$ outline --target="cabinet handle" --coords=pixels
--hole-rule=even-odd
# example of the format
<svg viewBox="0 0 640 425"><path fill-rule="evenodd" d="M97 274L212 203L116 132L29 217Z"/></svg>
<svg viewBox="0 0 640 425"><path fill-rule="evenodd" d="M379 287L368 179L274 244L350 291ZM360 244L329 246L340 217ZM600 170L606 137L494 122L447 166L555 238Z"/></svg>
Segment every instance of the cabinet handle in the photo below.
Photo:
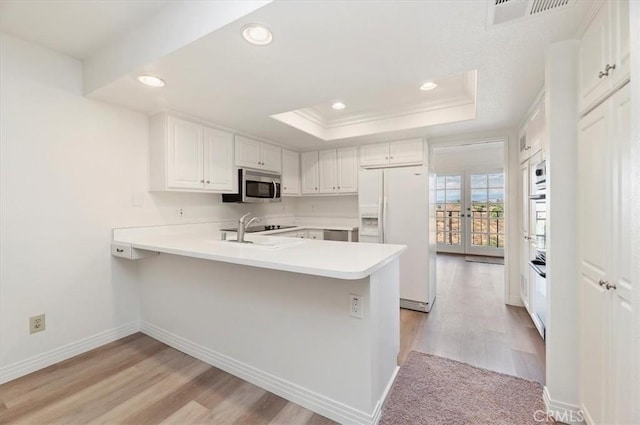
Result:
<svg viewBox="0 0 640 425"><path fill-rule="evenodd" d="M605 67L604 73L603 71L600 71L599 74L599 79L609 75L609 71L611 70L615 70L616 69L616 65L614 63L613 65L607 64Z"/></svg>
<svg viewBox="0 0 640 425"><path fill-rule="evenodd" d="M385 157L385 159L390 159L387 157Z"/></svg>
<svg viewBox="0 0 640 425"><path fill-rule="evenodd" d="M210 184L210 181L208 180L205 182L208 184Z"/></svg>
<svg viewBox="0 0 640 425"><path fill-rule="evenodd" d="M340 189L342 187L338 186L337 188Z"/></svg>
<svg viewBox="0 0 640 425"><path fill-rule="evenodd" d="M605 286L607 290L614 289L614 290L617 289L616 285L614 284L616 283L612 284L608 282L607 281Z"/></svg>
<svg viewBox="0 0 640 425"><path fill-rule="evenodd" d="M393 159L395 157L391 156L390 155L390 159Z"/></svg>
<svg viewBox="0 0 640 425"><path fill-rule="evenodd" d="M601 286L602 287L607 285L607 282L601 279L600 279L598 283L600 287Z"/></svg>
<svg viewBox="0 0 640 425"><path fill-rule="evenodd" d="M123 249L116 248L116 252L121 253L125 252L124 251Z"/></svg>
<svg viewBox="0 0 640 425"><path fill-rule="evenodd" d="M336 188L334 185L333 189L335 190Z"/></svg>
<svg viewBox="0 0 640 425"><path fill-rule="evenodd" d="M316 186L315 188L316 192L318 189Z"/></svg>
<svg viewBox="0 0 640 425"><path fill-rule="evenodd" d="M199 181L202 183L204 183L204 180Z"/></svg>

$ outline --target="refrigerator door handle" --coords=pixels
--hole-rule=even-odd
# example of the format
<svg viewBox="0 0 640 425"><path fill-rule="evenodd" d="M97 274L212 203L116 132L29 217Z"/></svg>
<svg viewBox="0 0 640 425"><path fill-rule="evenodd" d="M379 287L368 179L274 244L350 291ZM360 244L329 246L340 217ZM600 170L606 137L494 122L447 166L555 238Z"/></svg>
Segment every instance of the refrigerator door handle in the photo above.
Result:
<svg viewBox="0 0 640 425"><path fill-rule="evenodd" d="M382 235L383 233L382 243L386 243L386 236L387 228L386 230L387 204L387 198L385 195L383 198L382 204L383 202L382 211Z"/></svg>
<svg viewBox="0 0 640 425"><path fill-rule="evenodd" d="M381 195L378 200L378 235L379 243L384 243L384 227L383 222L384 218L383 213L383 198Z"/></svg>

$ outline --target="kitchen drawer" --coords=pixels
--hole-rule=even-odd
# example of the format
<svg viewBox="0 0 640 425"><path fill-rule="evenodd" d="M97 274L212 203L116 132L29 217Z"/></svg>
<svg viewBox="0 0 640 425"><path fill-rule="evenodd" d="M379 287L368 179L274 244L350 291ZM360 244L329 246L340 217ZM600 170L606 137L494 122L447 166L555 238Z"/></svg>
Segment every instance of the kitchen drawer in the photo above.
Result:
<svg viewBox="0 0 640 425"><path fill-rule="evenodd" d="M129 245L111 243L111 255L118 257L133 260L152 256L159 255L159 253L152 251L144 250L133 248Z"/></svg>
<svg viewBox="0 0 640 425"><path fill-rule="evenodd" d="M324 230L308 230L307 232L307 236L309 239L322 240L324 239Z"/></svg>

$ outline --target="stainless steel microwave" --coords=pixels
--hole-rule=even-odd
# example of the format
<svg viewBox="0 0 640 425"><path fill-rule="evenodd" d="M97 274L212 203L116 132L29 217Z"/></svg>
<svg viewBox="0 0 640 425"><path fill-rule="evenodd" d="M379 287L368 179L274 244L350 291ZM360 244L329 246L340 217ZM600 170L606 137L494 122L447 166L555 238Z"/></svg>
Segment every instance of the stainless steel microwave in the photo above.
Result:
<svg viewBox="0 0 640 425"><path fill-rule="evenodd" d="M256 203L277 202L281 201L281 175L259 171L246 169L238 169L238 193L232 194L222 194L222 202L249 203Z"/></svg>

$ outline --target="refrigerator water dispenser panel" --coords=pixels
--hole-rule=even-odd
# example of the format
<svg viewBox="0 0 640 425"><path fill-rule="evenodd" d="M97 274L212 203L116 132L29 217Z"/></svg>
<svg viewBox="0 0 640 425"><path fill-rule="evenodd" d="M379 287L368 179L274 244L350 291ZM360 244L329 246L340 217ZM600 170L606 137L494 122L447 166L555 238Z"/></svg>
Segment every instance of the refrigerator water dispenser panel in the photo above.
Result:
<svg viewBox="0 0 640 425"><path fill-rule="evenodd" d="M359 231L360 235L367 236L378 236L379 228L379 213L377 205L360 205L360 227Z"/></svg>

